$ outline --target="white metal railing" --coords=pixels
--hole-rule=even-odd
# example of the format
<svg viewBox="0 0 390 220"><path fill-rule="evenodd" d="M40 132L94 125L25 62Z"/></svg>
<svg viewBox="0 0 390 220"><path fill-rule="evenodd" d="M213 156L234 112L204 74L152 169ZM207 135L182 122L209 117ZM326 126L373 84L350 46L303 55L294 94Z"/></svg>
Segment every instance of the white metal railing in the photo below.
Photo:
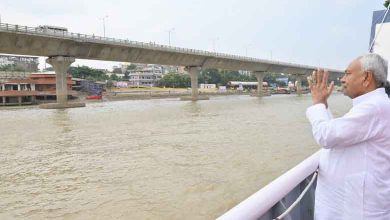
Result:
<svg viewBox="0 0 390 220"><path fill-rule="evenodd" d="M129 40L118 39L114 38L104 37L64 31L45 31L38 28L12 24L4 23L0 23L0 32L16 32L29 34L34 35L54 37L79 41L85 41L99 43L105 43L118 45L123 46L129 46L141 48L158 50L158 49L167 51L205 56L232 59L249 62L258 62L277 65L283 65L295 68L312 69L316 69L314 67L286 62L273 61L269 60L255 58L222 53L212 52L201 50L184 48L164 45L152 43L147 43ZM340 72L336 70L329 70L338 72Z"/></svg>
<svg viewBox="0 0 390 220"><path fill-rule="evenodd" d="M279 201L283 198L300 183L305 179L316 171L318 167L320 151L318 151L303 161L299 164L282 175L245 200L240 203L218 218L216 220L255 220L261 217Z"/></svg>

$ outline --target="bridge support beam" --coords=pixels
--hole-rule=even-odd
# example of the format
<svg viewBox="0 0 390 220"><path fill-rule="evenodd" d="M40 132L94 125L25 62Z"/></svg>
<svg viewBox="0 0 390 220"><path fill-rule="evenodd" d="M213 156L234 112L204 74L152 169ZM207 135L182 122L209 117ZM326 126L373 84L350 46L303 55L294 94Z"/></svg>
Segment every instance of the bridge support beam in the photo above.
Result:
<svg viewBox="0 0 390 220"><path fill-rule="evenodd" d="M56 95L57 103L43 104L39 106L42 108L53 109L68 108L81 107L85 107L85 103L79 103L71 102L73 103L68 103L68 94L67 75L67 71L72 63L76 60L72 57L58 56L52 56L47 59L46 62L52 65L55 71L56 75Z"/></svg>
<svg viewBox="0 0 390 220"><path fill-rule="evenodd" d="M191 80L191 96L189 97L181 97L181 100L187 100L185 101L192 100L190 101L205 100L209 100L209 97L205 96L199 96L198 89L198 76L201 70L201 67L197 66L190 66L185 68L185 70L189 73Z"/></svg>
<svg viewBox="0 0 390 220"><path fill-rule="evenodd" d="M296 75L296 91L297 95L300 95L298 96L302 95L302 77L304 77L300 75Z"/></svg>
<svg viewBox="0 0 390 220"><path fill-rule="evenodd" d="M257 84L258 82L256 94L252 96L254 96L261 97L265 95L263 91L263 81L265 73L266 72L260 71L253 71L253 73L257 79Z"/></svg>

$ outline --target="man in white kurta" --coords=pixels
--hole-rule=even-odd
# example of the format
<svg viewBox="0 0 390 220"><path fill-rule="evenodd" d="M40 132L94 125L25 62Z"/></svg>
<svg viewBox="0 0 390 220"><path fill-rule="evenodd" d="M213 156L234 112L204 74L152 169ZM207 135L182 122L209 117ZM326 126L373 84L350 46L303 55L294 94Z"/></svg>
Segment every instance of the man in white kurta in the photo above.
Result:
<svg viewBox="0 0 390 220"><path fill-rule="evenodd" d="M314 105L308 108L306 114L312 126L313 135L317 143L322 147L319 165L319 174L317 182L315 205L315 220L390 220L390 100L383 87L389 84L386 82L387 66L386 60L381 61L385 70L385 77L384 82L378 82L384 79L377 74L383 74L381 70L377 71L378 65L371 69L370 62L377 62L378 56L372 54L357 58L349 66L342 80L344 94L352 98L353 106L349 112L340 118L334 118L327 107L327 99L333 90L333 83L329 87L326 82L328 73L320 70L313 75L317 80L310 84Z"/></svg>

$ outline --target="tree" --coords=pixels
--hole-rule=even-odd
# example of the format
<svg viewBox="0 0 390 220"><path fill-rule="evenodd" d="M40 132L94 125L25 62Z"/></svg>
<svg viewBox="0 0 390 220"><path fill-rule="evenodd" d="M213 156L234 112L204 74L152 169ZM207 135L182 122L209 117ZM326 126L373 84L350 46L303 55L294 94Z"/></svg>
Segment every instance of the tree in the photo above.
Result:
<svg viewBox="0 0 390 220"><path fill-rule="evenodd" d="M137 66L133 64L130 64L127 68L127 70L132 71L130 70L135 70Z"/></svg>
<svg viewBox="0 0 390 220"><path fill-rule="evenodd" d="M109 79L113 81L119 81L120 79L120 77L119 77L115 74L114 73L110 75Z"/></svg>
<svg viewBox="0 0 390 220"><path fill-rule="evenodd" d="M129 71L125 71L123 79L127 81L128 81L130 77L129 78L130 72Z"/></svg>
<svg viewBox="0 0 390 220"><path fill-rule="evenodd" d="M200 83L211 84L216 84L220 83L221 77L221 75L218 69L207 69L203 71L202 71L199 78Z"/></svg>
<svg viewBox="0 0 390 220"><path fill-rule="evenodd" d="M103 81L109 79L109 78L105 73L104 71L97 69L91 68L87 66L78 66L76 67L70 67L69 69L69 73L71 73L73 77L78 78L87 79L97 81Z"/></svg>
<svg viewBox="0 0 390 220"><path fill-rule="evenodd" d="M191 81L189 75L183 75L175 73L169 73L165 75L164 75L162 79L161 78L157 84L160 87L179 88L187 88L190 84Z"/></svg>
<svg viewBox="0 0 390 220"><path fill-rule="evenodd" d="M114 85L112 80L108 80L106 83L106 88L110 90L111 92L111 88L112 89Z"/></svg>
<svg viewBox="0 0 390 220"><path fill-rule="evenodd" d="M386 0L384 4L385 7L388 8L390 3L390 0Z"/></svg>

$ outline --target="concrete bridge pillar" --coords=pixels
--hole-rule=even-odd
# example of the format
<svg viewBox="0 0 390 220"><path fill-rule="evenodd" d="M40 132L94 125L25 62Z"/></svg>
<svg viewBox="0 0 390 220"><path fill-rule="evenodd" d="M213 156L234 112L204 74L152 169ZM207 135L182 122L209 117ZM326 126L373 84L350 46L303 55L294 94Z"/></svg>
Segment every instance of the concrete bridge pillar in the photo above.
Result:
<svg viewBox="0 0 390 220"><path fill-rule="evenodd" d="M67 76L67 71L72 63L76 60L72 57L58 56L52 56L47 59L46 62L52 65L54 70L55 70L56 76L56 95L57 103L53 104L44 104L39 106L42 108L65 108L80 107L84 107L86 103L68 103L68 99Z"/></svg>
<svg viewBox="0 0 390 220"><path fill-rule="evenodd" d="M296 79L296 89L297 95L300 95L298 96L302 95L302 77L304 76L299 75L295 75L297 76Z"/></svg>
<svg viewBox="0 0 390 220"><path fill-rule="evenodd" d="M56 57L50 57L45 61L48 63L52 65L55 71L56 75L56 90L57 104L64 105L68 104L67 103L68 90L67 85L67 71L72 63L76 60L72 57L54 56Z"/></svg>
<svg viewBox="0 0 390 220"><path fill-rule="evenodd" d="M201 67L186 67L186 71L189 73L191 80L191 90L192 92L191 96L193 100L197 100L199 95L198 94L198 74L200 73L201 69Z"/></svg>
<svg viewBox="0 0 390 220"><path fill-rule="evenodd" d="M262 71L255 71L252 73L256 76L258 84L257 89L257 96L260 97L264 96L263 91L263 81L265 73Z"/></svg>
<svg viewBox="0 0 390 220"><path fill-rule="evenodd" d="M185 67L185 71L189 73L191 80L191 97L181 97L181 100L190 100L194 101L201 100L208 100L209 98L210 97L203 96L199 96L198 89L198 76L202 68L198 66L187 66L189 67Z"/></svg>

